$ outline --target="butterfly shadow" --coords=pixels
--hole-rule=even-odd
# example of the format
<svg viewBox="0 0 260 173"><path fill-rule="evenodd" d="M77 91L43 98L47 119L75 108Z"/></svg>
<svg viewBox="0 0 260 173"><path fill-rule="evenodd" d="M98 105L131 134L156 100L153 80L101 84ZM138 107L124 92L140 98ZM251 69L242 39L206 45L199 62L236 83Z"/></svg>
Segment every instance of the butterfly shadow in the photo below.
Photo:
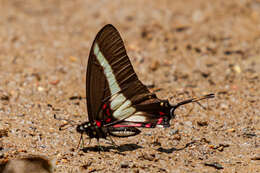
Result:
<svg viewBox="0 0 260 173"><path fill-rule="evenodd" d="M186 148L195 143L195 141L194 141L187 143L184 147L178 148L172 147L174 148L168 148L170 149L163 148L161 147L156 150L163 153L165 153L170 154L174 152L175 151L180 151Z"/></svg>
<svg viewBox="0 0 260 173"><path fill-rule="evenodd" d="M117 146L110 145L112 146L97 146L99 145L92 147L85 147L81 150L86 153L90 151L95 152L110 152L112 150L117 150L117 152L121 153L127 151L133 151L143 147L136 144L125 144Z"/></svg>

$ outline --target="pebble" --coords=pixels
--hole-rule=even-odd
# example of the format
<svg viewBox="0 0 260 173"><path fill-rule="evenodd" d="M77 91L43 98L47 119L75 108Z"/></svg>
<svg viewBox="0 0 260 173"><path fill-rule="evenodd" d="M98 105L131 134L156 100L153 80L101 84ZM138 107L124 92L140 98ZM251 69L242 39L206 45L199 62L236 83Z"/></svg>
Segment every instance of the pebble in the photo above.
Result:
<svg viewBox="0 0 260 173"><path fill-rule="evenodd" d="M189 127L192 127L192 122L191 121L187 121L183 123L185 124L185 125Z"/></svg>
<svg viewBox="0 0 260 173"><path fill-rule="evenodd" d="M44 90L44 88L40 86L37 88L39 92L45 91Z"/></svg>
<svg viewBox="0 0 260 173"><path fill-rule="evenodd" d="M143 134L146 136L152 136L152 132L147 132Z"/></svg>
<svg viewBox="0 0 260 173"><path fill-rule="evenodd" d="M153 71L157 70L160 64L159 61L155 60L157 61L153 61L149 67L152 71Z"/></svg>
<svg viewBox="0 0 260 173"><path fill-rule="evenodd" d="M178 129L172 129L171 131L170 129L169 135L171 136L176 134L180 132L179 131Z"/></svg>
<svg viewBox="0 0 260 173"><path fill-rule="evenodd" d="M149 154L145 153L144 155L143 153L143 159L150 161L153 161L155 159L155 155L153 154Z"/></svg>
<svg viewBox="0 0 260 173"><path fill-rule="evenodd" d="M61 81L57 79L57 80L50 81L49 83L53 85L56 85Z"/></svg>
<svg viewBox="0 0 260 173"><path fill-rule="evenodd" d="M128 168L129 167L129 163L124 161L124 163L123 161L120 165L121 168Z"/></svg>
<svg viewBox="0 0 260 173"><path fill-rule="evenodd" d="M197 11L193 12L192 17L193 22L200 22L204 20L204 16L200 10L195 10Z"/></svg>
<svg viewBox="0 0 260 173"><path fill-rule="evenodd" d="M220 106L221 109L224 110L228 109L228 105L223 103L221 103Z"/></svg>
<svg viewBox="0 0 260 173"><path fill-rule="evenodd" d="M204 121L200 120L202 121L197 121L197 124L200 126L208 126L208 122L206 121Z"/></svg>
<svg viewBox="0 0 260 173"><path fill-rule="evenodd" d="M174 134L173 140L181 140L181 135L177 134L175 136Z"/></svg>
<svg viewBox="0 0 260 173"><path fill-rule="evenodd" d="M70 56L69 58L71 62L75 62L79 59L78 58L74 56Z"/></svg>
<svg viewBox="0 0 260 173"><path fill-rule="evenodd" d="M240 66L237 65L236 64L233 68L235 72L239 74L240 72L241 74L241 70Z"/></svg>
<svg viewBox="0 0 260 173"><path fill-rule="evenodd" d="M228 132L235 132L235 129L234 128L230 128L230 129L225 130Z"/></svg>
<svg viewBox="0 0 260 173"><path fill-rule="evenodd" d="M257 155L256 155L252 157L251 156L251 160L260 160L260 154L259 154Z"/></svg>

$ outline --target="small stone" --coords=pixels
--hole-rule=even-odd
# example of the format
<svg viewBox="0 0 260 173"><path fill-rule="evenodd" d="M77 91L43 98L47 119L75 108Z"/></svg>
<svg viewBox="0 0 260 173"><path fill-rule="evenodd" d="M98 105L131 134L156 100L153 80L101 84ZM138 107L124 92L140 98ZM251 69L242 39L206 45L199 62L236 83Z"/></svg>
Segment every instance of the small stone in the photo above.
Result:
<svg viewBox="0 0 260 173"><path fill-rule="evenodd" d="M61 81L57 79L57 80L50 81L49 83L53 85L56 85Z"/></svg>
<svg viewBox="0 0 260 173"><path fill-rule="evenodd" d="M120 165L121 168L128 168L129 167L129 163L127 162L122 162Z"/></svg>
<svg viewBox="0 0 260 173"><path fill-rule="evenodd" d="M233 68L235 72L239 74L240 72L241 74L241 70L240 66L237 65L236 64Z"/></svg>
<svg viewBox="0 0 260 173"><path fill-rule="evenodd" d="M87 169L91 166L92 162L93 161L90 161L85 164L81 166L81 168L86 170Z"/></svg>
<svg viewBox="0 0 260 173"><path fill-rule="evenodd" d="M253 160L260 160L260 154L254 156L250 159Z"/></svg>
<svg viewBox="0 0 260 173"><path fill-rule="evenodd" d="M77 57L71 56L69 58L71 62L75 62L79 59Z"/></svg>
<svg viewBox="0 0 260 173"><path fill-rule="evenodd" d="M61 163L68 163L68 160L66 159L61 159Z"/></svg>
<svg viewBox="0 0 260 173"><path fill-rule="evenodd" d="M153 61L150 66L149 66L152 71L153 71L157 70L160 64L159 61L155 60L157 61Z"/></svg>
<svg viewBox="0 0 260 173"><path fill-rule="evenodd" d="M130 44L128 47L130 51L136 51L136 52L140 51L140 49L137 44Z"/></svg>
<svg viewBox="0 0 260 173"><path fill-rule="evenodd" d="M192 122L191 121L187 121L183 123L185 124L185 125L189 127L192 127Z"/></svg>
<svg viewBox="0 0 260 173"><path fill-rule="evenodd" d="M173 140L181 140L181 135L177 134L176 133L173 137Z"/></svg>
<svg viewBox="0 0 260 173"><path fill-rule="evenodd" d="M5 101L9 101L10 97L7 95L2 95L1 97L0 95L0 100Z"/></svg>
<svg viewBox="0 0 260 173"><path fill-rule="evenodd" d="M225 149L223 148L225 147L221 146L217 148L219 151L223 151Z"/></svg>
<svg viewBox="0 0 260 173"><path fill-rule="evenodd" d="M235 132L235 129L233 128L225 130L228 132Z"/></svg>
<svg viewBox="0 0 260 173"><path fill-rule="evenodd" d="M220 106L221 109L224 110L228 109L228 105L223 103L221 103Z"/></svg>
<svg viewBox="0 0 260 173"><path fill-rule="evenodd" d="M155 156L154 154L150 154L144 153L143 155L143 159L147 160L152 161L154 160Z"/></svg>
<svg viewBox="0 0 260 173"><path fill-rule="evenodd" d="M152 136L152 132L147 132L143 134L146 136Z"/></svg>
<svg viewBox="0 0 260 173"><path fill-rule="evenodd" d="M215 149L215 146L211 144L212 145L208 145L209 148L214 149Z"/></svg>
<svg viewBox="0 0 260 173"><path fill-rule="evenodd" d="M208 122L206 121L197 121L197 124L200 126L208 126Z"/></svg>
<svg viewBox="0 0 260 173"><path fill-rule="evenodd" d="M8 137L8 129L0 129L0 138L4 137Z"/></svg>
<svg viewBox="0 0 260 173"><path fill-rule="evenodd" d="M44 90L44 88L40 86L37 88L39 92L45 91Z"/></svg>
<svg viewBox="0 0 260 173"><path fill-rule="evenodd" d="M169 135L171 136L176 134L180 132L179 131L178 129L172 129L171 131L170 129Z"/></svg>
<svg viewBox="0 0 260 173"><path fill-rule="evenodd" d="M6 164L1 172L13 172L17 173L24 172L34 172L41 173L52 172L52 171L54 168L53 162L44 157L40 156L29 156L31 155L23 157L22 157L18 159L9 160Z"/></svg>
<svg viewBox="0 0 260 173"><path fill-rule="evenodd" d="M192 16L192 20L195 22L200 22L204 20L204 16L200 10L195 10L197 11L193 12Z"/></svg>

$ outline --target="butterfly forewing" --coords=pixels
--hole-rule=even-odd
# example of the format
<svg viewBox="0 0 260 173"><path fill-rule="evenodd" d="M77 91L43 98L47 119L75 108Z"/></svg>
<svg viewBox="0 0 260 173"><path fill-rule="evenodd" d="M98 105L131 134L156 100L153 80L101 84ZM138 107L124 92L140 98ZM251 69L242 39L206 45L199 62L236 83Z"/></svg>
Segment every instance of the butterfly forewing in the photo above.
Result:
<svg viewBox="0 0 260 173"><path fill-rule="evenodd" d="M106 87L108 87L107 81L104 74L103 69L100 65L94 53L94 46L95 40L94 42L91 49L90 54L88 61L87 71L86 76L86 95L87 101L88 117L90 122L93 123L98 117L98 115L103 104L102 101L105 97L109 97L110 96L110 92L109 90L105 90Z"/></svg>
<svg viewBox="0 0 260 173"><path fill-rule="evenodd" d="M97 35L92 46L89 61L87 72L87 95L89 119L92 120L97 120L104 121L109 124L112 124L127 118L132 115L137 111L134 106L151 99L158 100L154 94L150 93L146 86L139 80L127 55L126 52L123 41L120 36L118 31L111 25L106 25Z"/></svg>

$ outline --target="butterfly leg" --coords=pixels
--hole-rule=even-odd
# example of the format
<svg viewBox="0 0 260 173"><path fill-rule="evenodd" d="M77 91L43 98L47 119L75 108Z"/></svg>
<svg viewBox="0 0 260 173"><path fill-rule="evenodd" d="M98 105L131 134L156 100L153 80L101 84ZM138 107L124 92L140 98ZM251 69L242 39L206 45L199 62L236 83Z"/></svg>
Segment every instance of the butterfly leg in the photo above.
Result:
<svg viewBox="0 0 260 173"><path fill-rule="evenodd" d="M118 146L113 140L111 136L109 134L109 139L111 140L109 140L114 147L118 147Z"/></svg>
<svg viewBox="0 0 260 173"><path fill-rule="evenodd" d="M89 138L89 144L87 145L90 145L91 141L92 138Z"/></svg>
<svg viewBox="0 0 260 173"><path fill-rule="evenodd" d="M99 138L97 138L98 148L98 150L99 154L101 150L102 151L104 152L104 150L102 146L101 146L99 142Z"/></svg>
<svg viewBox="0 0 260 173"><path fill-rule="evenodd" d="M79 147L81 143L83 146L82 148L84 148L83 134L81 134L79 142L77 146L77 150ZM82 140L82 144L81 142Z"/></svg>

